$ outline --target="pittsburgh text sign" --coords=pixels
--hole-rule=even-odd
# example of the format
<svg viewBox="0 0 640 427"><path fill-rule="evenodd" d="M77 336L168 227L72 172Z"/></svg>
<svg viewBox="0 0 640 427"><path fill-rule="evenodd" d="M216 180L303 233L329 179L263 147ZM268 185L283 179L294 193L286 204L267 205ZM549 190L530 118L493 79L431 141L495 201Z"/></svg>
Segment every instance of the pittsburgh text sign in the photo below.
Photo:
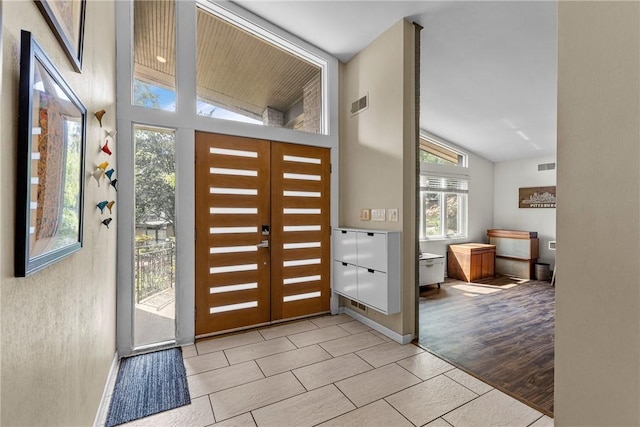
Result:
<svg viewBox="0 0 640 427"><path fill-rule="evenodd" d="M556 208L556 186L550 186L546 187L537 187L519 188L519 208Z"/></svg>

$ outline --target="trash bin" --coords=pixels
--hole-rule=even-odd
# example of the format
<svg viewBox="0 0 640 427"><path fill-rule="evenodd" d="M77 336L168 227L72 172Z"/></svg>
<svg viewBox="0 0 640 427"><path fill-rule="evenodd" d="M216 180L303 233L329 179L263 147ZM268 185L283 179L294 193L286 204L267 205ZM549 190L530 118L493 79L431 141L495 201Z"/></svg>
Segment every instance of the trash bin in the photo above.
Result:
<svg viewBox="0 0 640 427"><path fill-rule="evenodd" d="M550 279L550 264L546 263L536 263L535 266L535 274L536 280L543 281L549 281Z"/></svg>

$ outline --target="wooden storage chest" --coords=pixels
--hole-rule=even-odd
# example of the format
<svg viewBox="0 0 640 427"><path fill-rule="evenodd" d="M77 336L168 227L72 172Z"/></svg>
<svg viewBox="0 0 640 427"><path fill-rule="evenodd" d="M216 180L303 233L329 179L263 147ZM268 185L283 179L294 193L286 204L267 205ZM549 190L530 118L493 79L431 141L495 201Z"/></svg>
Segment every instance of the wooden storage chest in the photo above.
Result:
<svg viewBox="0 0 640 427"><path fill-rule="evenodd" d="M495 245L476 243L467 243L465 244L449 245L448 254L448 277L454 278L470 282L481 279L494 277L495 273L495 258L496 250Z"/></svg>

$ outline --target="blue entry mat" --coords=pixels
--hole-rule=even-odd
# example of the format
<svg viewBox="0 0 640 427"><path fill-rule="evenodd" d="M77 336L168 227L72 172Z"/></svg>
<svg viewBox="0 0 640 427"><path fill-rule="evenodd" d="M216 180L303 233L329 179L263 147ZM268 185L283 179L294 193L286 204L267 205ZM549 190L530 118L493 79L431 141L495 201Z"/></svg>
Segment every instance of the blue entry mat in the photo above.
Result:
<svg viewBox="0 0 640 427"><path fill-rule="evenodd" d="M191 403L185 369L180 347L126 358L121 361L110 405L105 427L109 427L121 424Z"/></svg>

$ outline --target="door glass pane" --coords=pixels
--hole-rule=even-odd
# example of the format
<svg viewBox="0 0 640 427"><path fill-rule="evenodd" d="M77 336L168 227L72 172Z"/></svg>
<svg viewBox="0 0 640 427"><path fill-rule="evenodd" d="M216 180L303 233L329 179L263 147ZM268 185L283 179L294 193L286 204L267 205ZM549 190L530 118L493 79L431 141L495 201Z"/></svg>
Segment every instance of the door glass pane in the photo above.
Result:
<svg viewBox="0 0 640 427"><path fill-rule="evenodd" d="M311 133L322 133L322 67L295 53L288 46L278 44L273 40L268 40L201 8L197 8L197 78L197 113L202 116L250 123L259 125L288 128Z"/></svg>
<svg viewBox="0 0 640 427"><path fill-rule="evenodd" d="M175 339L175 224L175 130L135 126L134 131L135 153L135 217L136 231L134 253L134 292L135 304L134 347L138 347L173 340Z"/></svg>
<svg viewBox="0 0 640 427"><path fill-rule="evenodd" d="M175 56L175 0L134 0L134 59L133 104L150 108L155 108L170 111L176 111Z"/></svg>

